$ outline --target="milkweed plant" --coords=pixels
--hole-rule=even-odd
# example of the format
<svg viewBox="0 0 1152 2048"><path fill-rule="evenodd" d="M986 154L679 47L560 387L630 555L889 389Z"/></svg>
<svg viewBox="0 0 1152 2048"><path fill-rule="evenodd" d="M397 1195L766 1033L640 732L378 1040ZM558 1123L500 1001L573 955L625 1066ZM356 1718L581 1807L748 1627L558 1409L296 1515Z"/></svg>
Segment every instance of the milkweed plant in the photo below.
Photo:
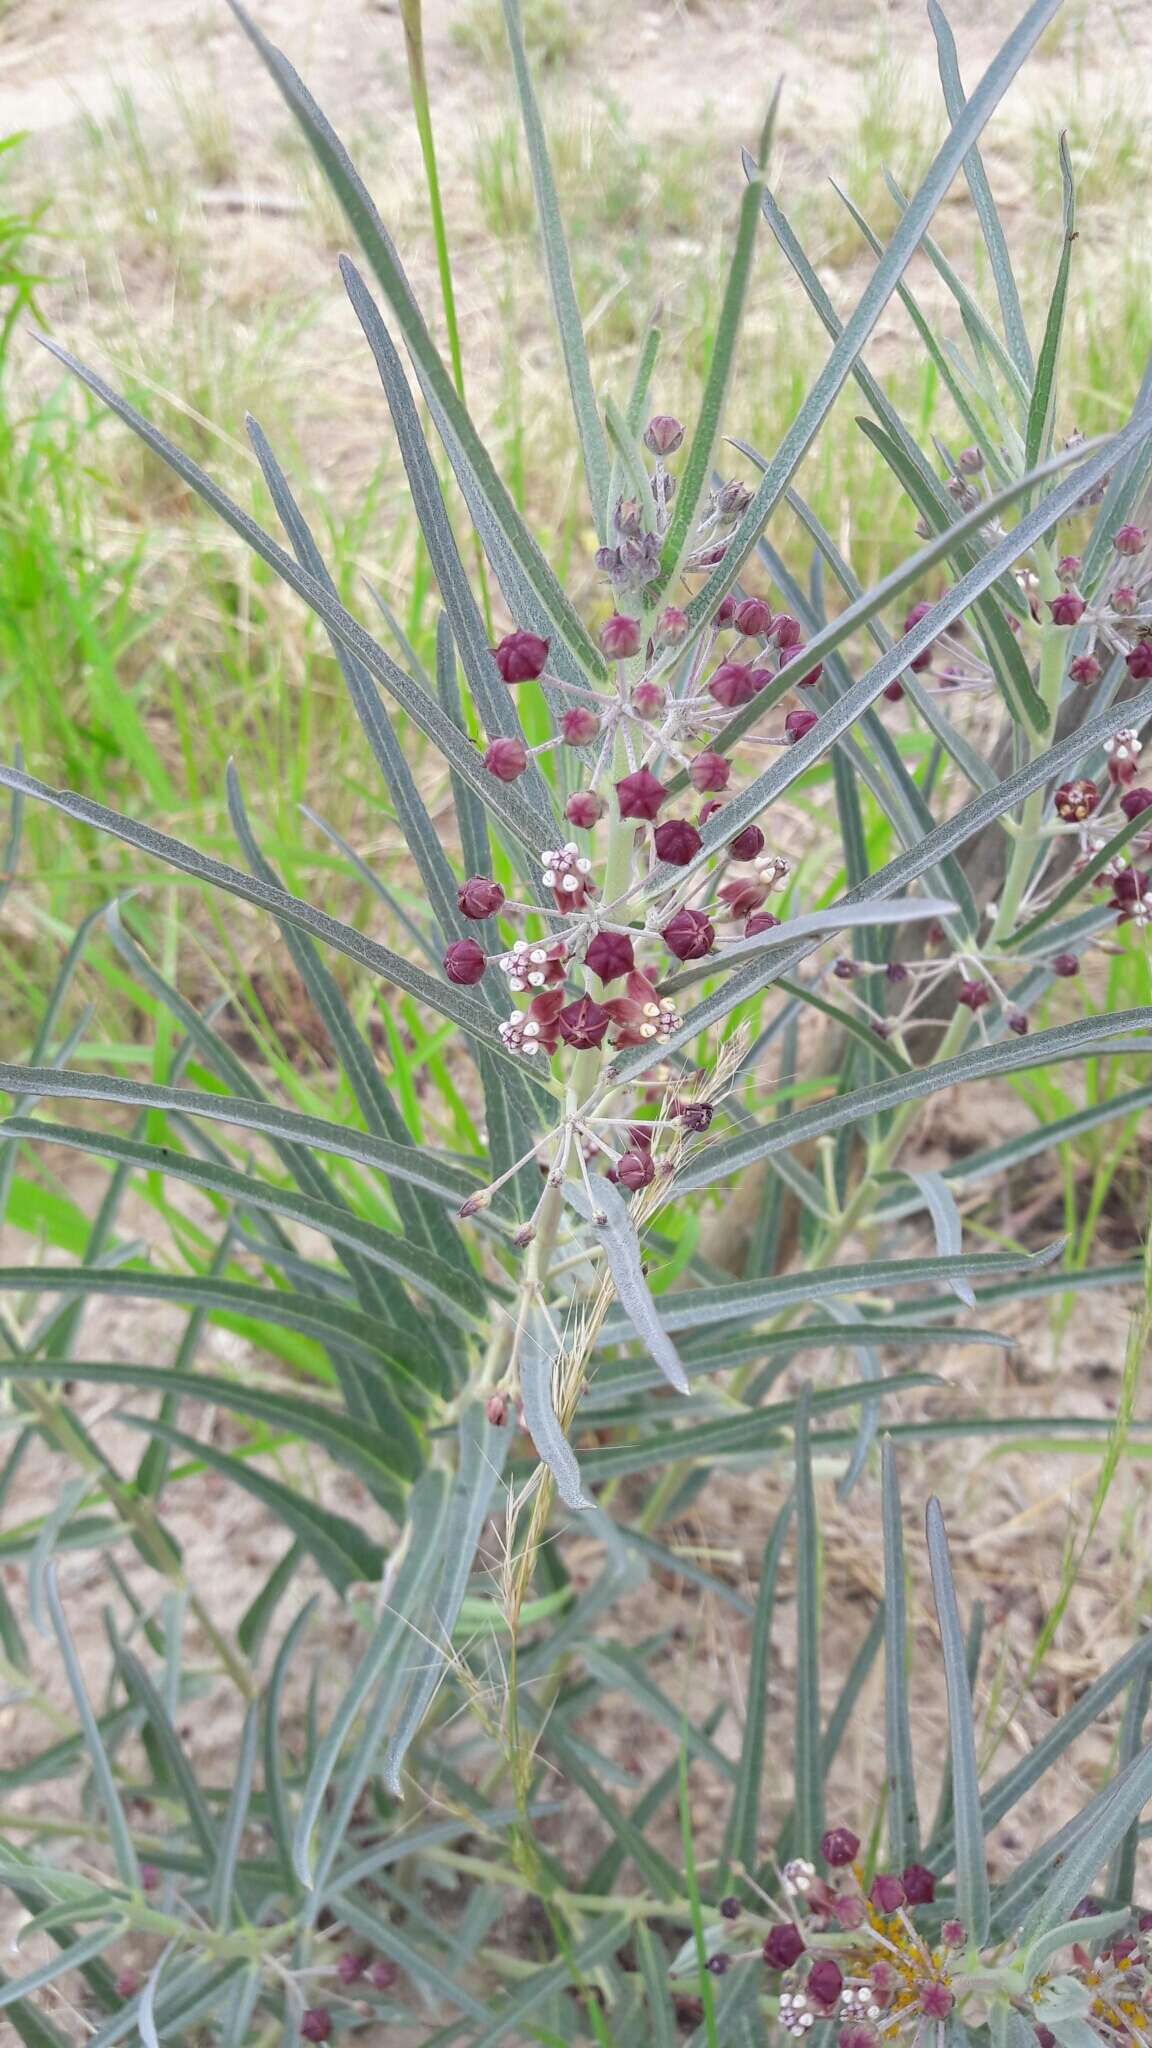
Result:
<svg viewBox="0 0 1152 2048"><path fill-rule="evenodd" d="M297 72L237 5L237 19L316 156L364 256L340 275L379 379L441 607L427 659L392 624L379 640L345 606L279 460L255 420L248 430L281 541L87 366L45 344L322 622L406 850L383 877L330 831L389 944L288 890L260 847L235 765L226 796L243 869L10 765L6 887L18 876L23 807L37 802L271 918L332 1048L339 1099L307 1097L238 1052L218 1013L180 993L129 902L86 921L65 957L27 1063L0 1068L15 1105L0 1140L5 1203L47 1145L104 1162L103 1192L68 1263L2 1268L7 1499L36 1437L64 1474L54 1508L6 1540L27 1570L27 1622L53 1645L71 1707L45 1699L14 1601L0 1601L6 1687L50 1717L51 1743L6 1769L1 1881L20 1930L0 2009L26 2044L319 2041L697 2043L1117 2048L1152 2040L1152 1907L1137 1896L1152 1644L1142 1635L999 1777L976 1729L982 1617L962 1618L939 1505L925 1519L951 1746L930 1818L911 1740L923 1646L911 1658L901 1489L923 1439L1108 1438L1098 1418L927 1414L914 1400L942 1346L1005 1342L971 1320L981 1304L1059 1292L1059 1246L972 1250L960 1205L1051 1149L1148 1107L1152 1086L1130 1079L932 1172L916 1164L918 1106L945 1091L1147 1055L1152 1009L1109 1007L1101 965L1125 953L1139 973L1152 906L1152 798L1140 751L1152 707L1152 546L1141 514L1152 461L1152 367L1125 426L1092 442L1065 416L1059 375L1078 237L1067 149L1046 322L1030 334L977 139L1059 4L1033 0L971 94L939 0L928 0L950 130L885 245L852 208L872 269L848 317L837 313L772 187L775 99L753 152L694 423L662 409L660 328L649 325L626 393L594 386L517 0L502 3L596 556L569 593L498 472L463 400L454 309L446 364L374 202ZM603 1622L654 1571L679 1574L746 1616L748 1696L735 1761L652 1675L662 1636L622 1645ZM776 448L741 441L729 388L763 224L829 337L823 367ZM798 472L850 379L866 407L859 425L909 504L907 557L870 589L797 491ZM816 1472L881 1486L884 1597L825 1715ZM179 1542L171 1511L205 1471L284 1533L281 1555L236 1626ZM773 1468L781 1482L752 1604L661 1539L724 1469ZM63 1021L70 984L96 930L163 1033L148 1082L103 1063ZM992 1880L986 1840L1103 1716L1112 1762L1088 1805ZM955 441L921 446L864 360L878 320L899 299L954 417ZM104 1294L177 1307L185 1334L169 1362L84 1359L82 1308ZM611 1689L674 1737L679 1757L626 1803L620 1773L579 1724ZM867 1811L830 1811L829 1775L874 1666L883 1667L883 1765ZM144 1182L197 1192L217 1231L180 1231L156 1261L120 1226L125 1194ZM932 215L962 172L998 306L992 318L930 239ZM790 1777L766 1781L778 1582L785 1560L795 1588ZM97 1547L110 1593L102 1676L78 1652L68 1558ZM236 1720L224 1782L203 1770L183 1723L206 1697ZM409 63L443 254L442 224L416 0L405 0ZM108 1388L142 1455L126 1466L80 1398ZM213 1324L254 1335L261 1363L210 1370L203 1343ZM938 271L945 312L925 313L906 278L918 250ZM573 1787L598 1818L597 1848L556 1822ZM721 1788L706 1832L686 1793L690 1764ZM1137 1259L1086 1276L1148 1291ZM329 1596L343 1603L354 1656L333 1649ZM425 800L441 763L453 822ZM412 1087L411 1053L451 1091ZM195 1428L204 1404L230 1418L227 1435Z"/></svg>

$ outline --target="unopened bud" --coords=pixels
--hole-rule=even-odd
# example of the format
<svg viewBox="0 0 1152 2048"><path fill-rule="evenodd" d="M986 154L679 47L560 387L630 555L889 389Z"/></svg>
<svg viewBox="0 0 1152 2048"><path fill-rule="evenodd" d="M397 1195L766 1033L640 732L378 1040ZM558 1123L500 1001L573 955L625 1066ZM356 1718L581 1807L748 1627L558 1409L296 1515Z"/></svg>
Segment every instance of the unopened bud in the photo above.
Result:
<svg viewBox="0 0 1152 2048"><path fill-rule="evenodd" d="M649 421L644 433L644 443L648 451L664 459L675 452L683 443L684 431L682 424L672 416L656 415Z"/></svg>

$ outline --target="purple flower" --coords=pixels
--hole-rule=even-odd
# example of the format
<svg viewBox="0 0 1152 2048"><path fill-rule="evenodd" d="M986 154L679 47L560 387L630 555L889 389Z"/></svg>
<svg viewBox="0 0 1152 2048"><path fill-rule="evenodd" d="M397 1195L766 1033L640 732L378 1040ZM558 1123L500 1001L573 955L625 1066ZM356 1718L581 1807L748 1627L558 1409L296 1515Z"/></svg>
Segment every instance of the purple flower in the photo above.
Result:
<svg viewBox="0 0 1152 2048"><path fill-rule="evenodd" d="M591 829L603 815L605 806L600 796L593 791L580 791L572 794L567 800L565 807L565 817L568 822L579 829Z"/></svg>
<svg viewBox="0 0 1152 2048"><path fill-rule="evenodd" d="M906 1894L902 1880L894 1874L882 1873L874 1878L869 1895L872 1904L881 1915L890 1915L896 1913L906 1903Z"/></svg>
<svg viewBox="0 0 1152 2048"><path fill-rule="evenodd" d="M674 819L657 826L653 836L655 849L659 859L675 866L687 866L702 845L700 834L690 822L684 819Z"/></svg>
<svg viewBox="0 0 1152 2048"><path fill-rule="evenodd" d="M1086 608L1086 599L1072 591L1063 591L1056 597L1047 602L1053 624L1065 627L1073 626L1078 623Z"/></svg>
<svg viewBox="0 0 1152 2048"><path fill-rule="evenodd" d="M844 1826L837 1826L825 1833L820 1843L820 1852L825 1862L834 1869L851 1865L857 1855L860 1847L859 1837L850 1829Z"/></svg>
<svg viewBox="0 0 1152 2048"><path fill-rule="evenodd" d="M843 1988L844 1978L839 1965L830 1957L822 1957L813 1963L808 1974L805 1988L810 1997L819 2004L831 2008L838 2003Z"/></svg>
<svg viewBox="0 0 1152 2048"><path fill-rule="evenodd" d="M1082 823L1094 812L1099 801L1099 791L1095 782L1088 778L1079 778L1058 786L1054 794L1054 806L1057 814L1064 823Z"/></svg>
<svg viewBox="0 0 1152 2048"><path fill-rule="evenodd" d="M331 2013L324 2007L308 2008L303 2014L300 2027L300 2035L303 2040L314 2043L322 2043L329 2039L332 2029Z"/></svg>
<svg viewBox="0 0 1152 2048"><path fill-rule="evenodd" d="M668 794L664 787L648 769L641 768L621 779L615 786L621 817L653 821Z"/></svg>
<svg viewBox="0 0 1152 2048"><path fill-rule="evenodd" d="M1072 978L1080 973L1079 959L1075 955L1067 952L1063 952L1054 957L1050 964L1053 973L1063 978Z"/></svg>
<svg viewBox="0 0 1152 2048"><path fill-rule="evenodd" d="M729 851L732 858L738 862L752 861L763 851L765 840L762 830L754 824L750 824L729 842Z"/></svg>
<svg viewBox="0 0 1152 2048"><path fill-rule="evenodd" d="M577 1050L597 1048L604 1038L611 1020L608 1012L585 993L559 1011L557 1019L558 1028L565 1043Z"/></svg>
<svg viewBox="0 0 1152 2048"><path fill-rule="evenodd" d="M714 927L704 912L686 907L679 910L660 934L672 955L683 961L693 961L705 957L712 951L715 941Z"/></svg>
<svg viewBox="0 0 1152 2048"><path fill-rule="evenodd" d="M694 789L701 794L723 790L727 786L731 773L731 763L726 758L711 750L705 750L696 756L689 765L689 778Z"/></svg>
<svg viewBox="0 0 1152 2048"><path fill-rule="evenodd" d="M585 956L585 964L604 983L608 983L631 971L635 964L633 943L625 934L601 931L592 938Z"/></svg>
<svg viewBox="0 0 1152 2048"><path fill-rule="evenodd" d="M789 1922L773 1928L762 1945L762 1957L771 1969L783 1972L790 1969L805 1951L805 1943L797 1927Z"/></svg>
<svg viewBox="0 0 1152 2048"><path fill-rule="evenodd" d="M966 979L961 981L957 994L957 1005L967 1007L974 1013L990 1001L991 992L987 983L978 979Z"/></svg>
<svg viewBox="0 0 1152 2048"><path fill-rule="evenodd" d="M449 946L443 957L443 967L448 980L458 985L471 985L480 981L484 974L487 963L485 954L477 943L470 938L458 941Z"/></svg>
<svg viewBox="0 0 1152 2048"><path fill-rule="evenodd" d="M663 458L675 452L683 443L684 431L682 424L672 416L656 415L649 421L644 433L644 443L649 452Z"/></svg>
<svg viewBox="0 0 1152 2048"><path fill-rule="evenodd" d="M585 705L565 710L560 721L560 733L565 744L578 747L590 744L599 735L601 722L597 714Z"/></svg>
<svg viewBox="0 0 1152 2048"><path fill-rule="evenodd" d="M519 777L527 767L527 752L521 740L511 737L500 737L489 743L484 755L484 766L488 772L504 783L510 783Z"/></svg>
<svg viewBox="0 0 1152 2048"><path fill-rule="evenodd" d="M902 1872L902 1880L908 1903L913 1906L932 1903L935 1897L936 1885L936 1875L925 1866L913 1863Z"/></svg>
<svg viewBox="0 0 1152 2048"><path fill-rule="evenodd" d="M501 885L489 878L474 876L457 887L457 900L459 909L466 918L479 921L485 919L499 910L505 901L505 893Z"/></svg>
<svg viewBox="0 0 1152 2048"><path fill-rule="evenodd" d="M621 660L636 655L640 646L640 626L637 620L615 612L605 623L600 632L600 641L604 652L610 659Z"/></svg>
<svg viewBox="0 0 1152 2048"><path fill-rule="evenodd" d="M538 678L545 668L551 642L530 631L517 629L508 634L491 650L502 679L510 685Z"/></svg>

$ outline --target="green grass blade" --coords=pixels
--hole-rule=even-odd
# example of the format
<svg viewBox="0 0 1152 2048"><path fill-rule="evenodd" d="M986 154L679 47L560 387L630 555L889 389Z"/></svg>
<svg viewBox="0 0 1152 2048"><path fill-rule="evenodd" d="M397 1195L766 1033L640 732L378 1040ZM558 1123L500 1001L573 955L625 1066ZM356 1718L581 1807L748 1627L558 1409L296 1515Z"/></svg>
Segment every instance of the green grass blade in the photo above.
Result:
<svg viewBox="0 0 1152 2048"><path fill-rule="evenodd" d="M980 225L994 277L1008 346L1017 369L1028 384L1032 379L1032 356L1017 287L1004 233L979 150L974 146L964 161L963 168ZM936 39L940 76L949 120L956 121L964 106L964 93L954 38L939 0L928 0L929 19Z"/></svg>
<svg viewBox="0 0 1152 2048"><path fill-rule="evenodd" d="M218 1931L226 1934L231 1924L235 1900L234 1887L243 1833L248 1822L259 1728L259 1709L254 1701L249 1706L245 1715L236 1752L232 1790L220 1835L219 1853L208 1897L208 1907Z"/></svg>
<svg viewBox="0 0 1152 2048"><path fill-rule="evenodd" d="M810 1449L811 1385L806 1382L800 1392L795 1421L796 1599L796 1647L794 1762L795 1804L793 1826L794 1854L815 1861L823 1831L824 1797L819 1675L820 1668L819 1537Z"/></svg>
<svg viewBox="0 0 1152 2048"><path fill-rule="evenodd" d="M452 1161L438 1159L434 1152L413 1146L399 1146L342 1125L253 1098L162 1086L120 1078L47 1067L0 1066L0 1089L17 1096L31 1095L51 1099L76 1099L169 1110L191 1118L202 1117L333 1154L411 1182L457 1206L477 1190L478 1180Z"/></svg>
<svg viewBox="0 0 1152 2048"><path fill-rule="evenodd" d="M723 596L731 589L803 457L830 410L925 233L932 216L1011 81L1058 8L1061 0L1033 0L981 79L934 160L809 395L795 417L730 542L724 558L688 608L694 625L712 616Z"/></svg>
<svg viewBox="0 0 1152 2048"><path fill-rule="evenodd" d="M1056 278L1046 322L1028 414L1025 438L1025 466L1030 469L1047 450L1051 443L1055 413L1057 364L1064 324L1073 246L1077 236L1075 191L1066 135L1061 134L1059 151L1063 193L1063 237Z"/></svg>
<svg viewBox="0 0 1152 2048"><path fill-rule="evenodd" d="M409 678L333 596L327 584L309 574L178 448L90 369L53 342L41 336L42 344L111 410L266 562L387 690L418 729L426 735L506 826L512 838L539 851L549 843L550 831L544 816L537 817L515 790L487 773L476 750L464 743L431 694Z"/></svg>
<svg viewBox="0 0 1152 2048"><path fill-rule="evenodd" d="M990 1920L990 1895L984 1845L984 1820L981 1804L971 1698L965 1656L965 1647L952 1575L945 1527L939 1501L932 1499L927 1509L927 1534L931 1574L941 1639L947 1696L956 1837L956 1911L965 1928L970 1952L979 1950L987 1940Z"/></svg>
<svg viewBox="0 0 1152 2048"><path fill-rule="evenodd" d="M775 1120L772 1124L707 1147L677 1175L678 1193L706 1187L754 1162L805 1139L821 1136L955 1084L1106 1052L1110 1041L1152 1028L1152 1008L1146 1007L1097 1018L1084 1018L1031 1035L979 1047L927 1068L893 1076Z"/></svg>
<svg viewBox="0 0 1152 2048"><path fill-rule="evenodd" d="M83 1674L61 1602L55 1566L50 1566L46 1575L45 1594L47 1609L84 1739L90 1768L100 1802L104 1810L112 1856L121 1883L134 1893L140 1890L140 1871L132 1836L111 1765L85 1685Z"/></svg>
<svg viewBox="0 0 1152 2048"><path fill-rule="evenodd" d="M784 1542L791 1520L794 1503L787 1501L777 1515L763 1553L748 1656L748 1702L741 1742L738 1770L726 1824L722 1862L755 1873L762 1860L759 1842L761 1785L763 1773L771 1643L777 1579Z"/></svg>
<svg viewBox="0 0 1152 2048"><path fill-rule="evenodd" d="M908 1634L904 1548L898 1469L891 1440L886 1438L882 1447L882 1511L884 1554L885 1613L884 1636L886 1782L886 1809L890 1855L894 1867L899 1870L920 1858L920 1824L909 1715Z"/></svg>
<svg viewBox="0 0 1152 2048"><path fill-rule="evenodd" d="M594 393L582 325L547 143L526 55L519 0L501 0L536 200L537 220L592 511L600 544L608 538L610 459Z"/></svg>
<svg viewBox="0 0 1152 2048"><path fill-rule="evenodd" d="M558 635L589 673L604 676L606 666L579 618L535 544L498 475L424 323L395 250L372 201L339 140L291 65L260 31L235 0L229 3L301 127L360 243L397 322L423 383L460 447L506 545Z"/></svg>
<svg viewBox="0 0 1152 2048"><path fill-rule="evenodd" d="M214 1446L156 1418L120 1414L120 1420L149 1434L157 1435L196 1462L206 1465L265 1505L306 1548L340 1595L357 1582L379 1580L385 1557L379 1545L365 1536L358 1525L317 1505L254 1466L250 1461L218 1451Z"/></svg>
<svg viewBox="0 0 1152 2048"><path fill-rule="evenodd" d="M761 213L760 193L769 158L781 87L776 84L755 162L741 202L737 234L711 349L699 413L679 476L670 527L664 541L658 589L664 590L673 579L690 544L712 469L713 457L732 378Z"/></svg>

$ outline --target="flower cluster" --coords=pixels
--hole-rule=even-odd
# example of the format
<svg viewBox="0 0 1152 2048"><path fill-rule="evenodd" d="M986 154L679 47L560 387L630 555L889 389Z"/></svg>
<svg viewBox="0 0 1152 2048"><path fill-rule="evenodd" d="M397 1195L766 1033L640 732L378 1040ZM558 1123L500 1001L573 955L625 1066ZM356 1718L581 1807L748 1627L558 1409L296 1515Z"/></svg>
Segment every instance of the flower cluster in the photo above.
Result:
<svg viewBox="0 0 1152 2048"><path fill-rule="evenodd" d="M1079 2021L1078 2036L1099 2041L1103 2048L1148 2048L1152 2041L1152 1914L1134 1909L1128 1927L1110 1935L1095 1954L1083 1943L1072 1946L1069 1967L1059 1974L1046 1975L1033 1986L1033 2015L1039 2048L1058 2048L1058 2034L1052 2030L1063 2020ZM1084 1900L1077 1917L1086 1917L1102 1909L1098 1901Z"/></svg>
<svg viewBox="0 0 1152 2048"><path fill-rule="evenodd" d="M492 650L496 671L510 689L541 685L554 712L552 736L531 748L521 737L496 737L483 755L487 771L504 783L518 780L536 756L559 749L565 821L576 836L543 852L535 886L517 903L489 876L471 876L457 891L460 913L475 924L529 920L527 935L485 946L479 932L450 944L443 961L449 980L470 986L495 968L518 1002L498 1028L504 1047L540 1068L565 1055L600 1054L602 1081L610 1084L617 1052L670 1039L683 1022L675 999L677 966L724 958L732 945L769 932L781 922L769 900L789 886L790 864L757 822L741 815L727 839L717 825L733 796L734 765L717 734L742 712L741 750L797 744L820 725L822 664L804 664L802 625L765 595L730 593L702 632L683 609L653 597L677 482L668 464L684 439L677 420L657 414L643 436L653 463L646 494L618 501L612 539L597 555L614 607L599 631L609 681L599 689L552 671L549 639L522 627L506 633ZM1152 791L1139 784L1140 733L1119 727L1105 746L1106 780L1083 775L1057 788L1046 846L1019 907L1021 921L1042 911L1067 878L1067 838L1074 837L1073 874L1087 869L1119 923L1146 928L1152 914ZM996 1003L1001 1028L1026 1033L1029 1019L997 979L1003 934L993 905L986 930L954 953L943 928L929 928L926 958L871 963L844 956L829 969L870 1029L902 1048L912 1031L938 1026L940 1002L971 1014L981 1035ZM1152 674L1152 555L1143 531L1128 525L1115 535L1115 562L1091 608L1075 587L1079 560L1064 556L1050 618L1087 639L1072 665L1078 682L1102 668L1096 653L1124 653L1133 676ZM991 689L993 675L958 622L910 659L905 677L919 690ZM686 580L721 561L749 493L732 482L712 492L681 565ZM979 453L965 450L945 486L964 511L980 504ZM1148 809L1148 826L1106 865L1097 856L1110 836ZM619 1147L585 1131L581 1140L610 1154L608 1172L619 1174ZM1061 951L1049 963L1057 977L1078 972L1078 955ZM920 624L931 606L922 600L903 619L906 634ZM1021 584L1022 609L1043 617L1026 575ZM884 694L899 700L906 684L896 679Z"/></svg>

